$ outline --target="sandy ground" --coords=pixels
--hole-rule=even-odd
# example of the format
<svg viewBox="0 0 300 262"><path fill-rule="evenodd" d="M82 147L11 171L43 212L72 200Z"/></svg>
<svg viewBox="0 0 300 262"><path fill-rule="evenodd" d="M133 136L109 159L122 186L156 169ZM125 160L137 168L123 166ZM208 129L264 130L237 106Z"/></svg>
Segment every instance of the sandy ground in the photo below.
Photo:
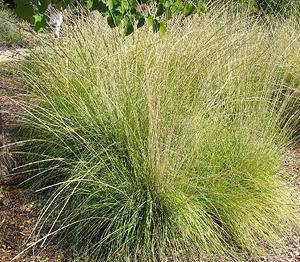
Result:
<svg viewBox="0 0 300 262"><path fill-rule="evenodd" d="M28 54L29 54L30 51L27 49L18 49L14 50L0 50L0 63L3 63L18 60L22 58Z"/></svg>

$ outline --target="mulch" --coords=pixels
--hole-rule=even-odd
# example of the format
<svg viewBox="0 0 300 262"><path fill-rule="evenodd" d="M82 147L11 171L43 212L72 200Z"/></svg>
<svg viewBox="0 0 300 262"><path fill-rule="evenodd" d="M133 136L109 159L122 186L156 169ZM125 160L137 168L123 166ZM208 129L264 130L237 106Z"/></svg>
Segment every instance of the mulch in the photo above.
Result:
<svg viewBox="0 0 300 262"><path fill-rule="evenodd" d="M19 186L21 179L20 177L11 177L9 178L4 178L0 183L1 192L0 195L0 261L6 262L10 261L33 243L33 237L32 233L41 208L41 200L37 199L34 193L27 189ZM71 260L65 258L65 254L63 252L59 252L49 245L46 249L37 250L32 248L25 252L13 261L51 261L66 262Z"/></svg>

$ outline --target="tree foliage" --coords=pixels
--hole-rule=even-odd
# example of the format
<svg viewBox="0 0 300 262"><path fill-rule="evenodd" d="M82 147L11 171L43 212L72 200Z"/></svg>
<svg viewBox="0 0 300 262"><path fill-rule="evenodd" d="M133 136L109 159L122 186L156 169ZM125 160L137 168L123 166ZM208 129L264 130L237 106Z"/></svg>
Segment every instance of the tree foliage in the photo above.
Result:
<svg viewBox="0 0 300 262"><path fill-rule="evenodd" d="M147 18L148 23L153 29L155 33L159 31L161 35L165 34L167 21L172 18L173 14L176 12L182 12L186 17L197 11L200 16L205 10L205 6L203 1L198 1L197 4L183 0L103 0L87 0L86 4L89 10L97 10L105 17L107 17L107 22L111 28L119 26L121 22L124 27L124 35L127 36L133 32L136 24L138 29L145 24ZM19 17L25 20L33 18L35 31L39 32L43 30L46 25L46 21L44 13L47 9L49 4L54 4L57 9L63 8L64 10L73 0L15 0L17 5L16 12ZM142 14L138 9L138 5L145 5L150 3L155 2L157 6L157 10L154 16L148 13Z"/></svg>

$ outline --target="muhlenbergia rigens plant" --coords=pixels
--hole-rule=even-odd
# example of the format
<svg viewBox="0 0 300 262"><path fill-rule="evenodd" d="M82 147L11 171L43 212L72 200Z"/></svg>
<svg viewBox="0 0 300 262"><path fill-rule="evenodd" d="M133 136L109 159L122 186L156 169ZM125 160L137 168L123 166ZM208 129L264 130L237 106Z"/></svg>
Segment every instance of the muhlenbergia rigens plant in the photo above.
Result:
<svg viewBox="0 0 300 262"><path fill-rule="evenodd" d="M296 226L299 220L291 199L293 192L282 180L278 174L285 147L290 140L295 139L298 113L298 90L299 32L297 26L287 21L278 25L275 20L270 24L257 18L213 8L200 18L175 18L169 22L166 34L161 37L147 28L137 30L125 39L119 29L110 29L98 13L91 13L75 22L72 31L66 30L61 42L46 44L42 54L36 54L27 64L23 73L31 89L20 120L23 139L27 142L23 152L29 156L33 171L29 181L36 190L45 192L49 196L37 224L39 230L47 228L49 237L55 234L62 240L85 250L96 261L200 261L205 258L224 257L241 258L241 254L252 256L263 254L266 246L276 247L280 238L287 233L289 226ZM47 239L37 232L37 245L43 244Z"/></svg>

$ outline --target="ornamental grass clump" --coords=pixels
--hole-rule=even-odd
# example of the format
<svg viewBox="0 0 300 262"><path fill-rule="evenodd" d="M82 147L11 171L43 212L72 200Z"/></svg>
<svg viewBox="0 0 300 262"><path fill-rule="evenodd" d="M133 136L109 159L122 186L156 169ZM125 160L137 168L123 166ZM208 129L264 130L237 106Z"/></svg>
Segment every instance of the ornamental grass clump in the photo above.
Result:
<svg viewBox="0 0 300 262"><path fill-rule="evenodd" d="M299 52L298 27L292 24L267 24L259 19L240 14L212 9L200 18L173 18L168 25L167 33L161 37L147 28L139 29L125 39L118 28L110 29L100 14L92 13L77 21L71 32L65 31L61 42L45 45L44 54L38 54L27 63L23 73L31 89L20 120L22 135L25 142L24 151L31 163L32 171L29 181L33 188L49 195L42 212L36 228L47 228L49 237L55 234L60 239L86 251L94 261L200 261L206 257L210 262L216 257L239 258L243 255L257 256L265 252L267 246L275 248L280 238L299 222L297 211L292 201L292 191L278 175L285 146L295 138L299 104L297 78ZM48 238L40 236L38 230L36 244L43 244Z"/></svg>

